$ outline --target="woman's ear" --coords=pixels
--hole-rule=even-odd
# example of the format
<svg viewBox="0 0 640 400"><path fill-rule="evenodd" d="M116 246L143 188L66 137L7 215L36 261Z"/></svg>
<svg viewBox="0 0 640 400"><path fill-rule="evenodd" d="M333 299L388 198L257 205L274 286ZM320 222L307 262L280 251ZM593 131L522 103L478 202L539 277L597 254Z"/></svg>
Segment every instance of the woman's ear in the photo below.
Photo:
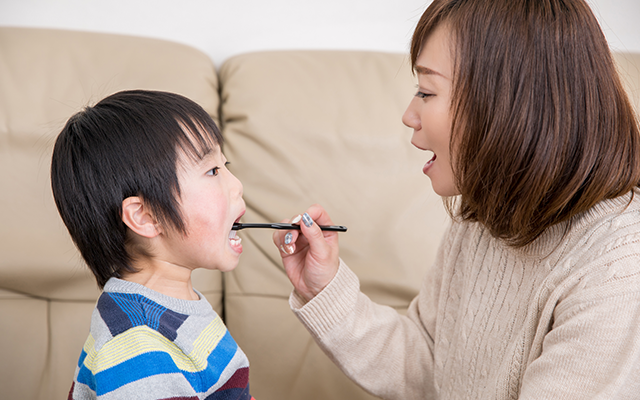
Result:
<svg viewBox="0 0 640 400"><path fill-rule="evenodd" d="M136 196L132 196L123 200L122 205L122 221L134 232L139 235L147 238L151 238L155 237L161 233L156 220L150 212L140 197Z"/></svg>

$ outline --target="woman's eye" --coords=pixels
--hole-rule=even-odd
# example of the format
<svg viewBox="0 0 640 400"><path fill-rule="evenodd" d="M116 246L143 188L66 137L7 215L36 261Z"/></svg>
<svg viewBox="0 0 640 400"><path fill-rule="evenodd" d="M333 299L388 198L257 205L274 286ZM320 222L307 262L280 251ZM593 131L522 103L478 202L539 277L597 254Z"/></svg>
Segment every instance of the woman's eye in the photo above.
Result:
<svg viewBox="0 0 640 400"><path fill-rule="evenodd" d="M221 168L219 167L215 167L207 172L207 175L213 176L217 176L218 174L218 170Z"/></svg>
<svg viewBox="0 0 640 400"><path fill-rule="evenodd" d="M422 99L424 99L428 97L433 96L433 94L422 91L422 90L418 84L415 85L417 91L414 96Z"/></svg>

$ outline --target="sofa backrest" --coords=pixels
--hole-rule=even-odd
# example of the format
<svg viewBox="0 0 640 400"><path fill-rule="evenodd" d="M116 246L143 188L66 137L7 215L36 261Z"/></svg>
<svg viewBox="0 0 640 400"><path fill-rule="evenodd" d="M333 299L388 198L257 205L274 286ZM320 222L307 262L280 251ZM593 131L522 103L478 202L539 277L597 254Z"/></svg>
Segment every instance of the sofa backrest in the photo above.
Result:
<svg viewBox="0 0 640 400"><path fill-rule="evenodd" d="M54 140L66 121L72 114L112 93L125 89L154 89L180 93L198 102L217 120L219 103L217 75L214 66L206 55L190 47L165 41L113 35L55 30L1 27L0 32L0 168L4 171L0 175L0 342L0 397L29 399L42 398L62 398L68 391L82 345L87 337L91 313L99 292L94 279L77 253L57 212L50 189L49 176L50 157ZM220 273L199 272L196 287L203 291L213 305L221 312L222 282Z"/></svg>
<svg viewBox="0 0 640 400"><path fill-rule="evenodd" d="M249 222L271 222L295 216L317 202L327 210L335 224L346 225L349 231L340 235L340 255L360 278L363 292L378 302L404 311L418 291L425 269L431 264L448 219L440 198L431 189L429 179L422 174L422 167L430 156L410 145L412 130L402 125L401 117L416 88L406 55L367 52L285 51L247 54L227 60L220 69L222 121L226 155L231 163L229 168L244 184L247 209L244 219ZM228 327L252 362L251 379L255 398L280 399L308 398L319 399L361 399L370 397L346 379L319 349L289 309L287 301L291 288L269 230L240 231L245 248L239 268L225 275L225 316Z"/></svg>
<svg viewBox="0 0 640 400"><path fill-rule="evenodd" d="M403 312L416 294L425 271L430 266L448 220L440 198L432 190L421 170L429 156L410 145L411 130L401 124L401 117L415 90L415 82L406 55L365 52L323 52L286 51L245 54L228 60L220 67L222 127L226 142L225 152L231 163L230 168L244 184L247 213L243 219L252 222L272 222L296 215L315 202L326 207L335 224L348 225L348 233L340 234L341 256L360 278L362 291L374 300ZM291 287L282 267L277 249L273 245L270 231L241 231L246 249L239 268L225 275L225 301L226 323L252 362L251 380L256 398L364 399L369 397L345 378L313 342L289 310L287 300ZM616 54L622 78L638 110L640 103L640 55Z"/></svg>
<svg viewBox="0 0 640 400"><path fill-rule="evenodd" d="M616 62L621 79L634 106L636 113L640 119L640 53L634 53L614 52L613 55Z"/></svg>
<svg viewBox="0 0 640 400"><path fill-rule="evenodd" d="M222 127L230 168L243 182L247 207L244 222L271 222L291 217L316 202L325 206L336 224L348 225L349 231L340 235L341 256L360 277L363 291L375 300L403 312L417 292L425 269L429 267L448 219L427 178L420 172L427 156L410 145L411 130L401 124L401 116L416 87L405 55L367 52L294 51L246 54L227 60L217 73L208 57L194 48L166 41L114 35L27 28L0 28L0 209L0 361L0 397L28 399L64 398L68 390L99 290L73 246L54 206L49 183L49 166L53 141L68 118L81 108L119 90L136 88L174 91L200 103ZM240 231L245 250L238 269L226 274L197 270L193 283L225 318L230 331L250 358L252 394L259 399L372 399L346 378L323 354L288 308L287 298L291 289L268 230ZM636 108L640 109L640 55L615 55Z"/></svg>

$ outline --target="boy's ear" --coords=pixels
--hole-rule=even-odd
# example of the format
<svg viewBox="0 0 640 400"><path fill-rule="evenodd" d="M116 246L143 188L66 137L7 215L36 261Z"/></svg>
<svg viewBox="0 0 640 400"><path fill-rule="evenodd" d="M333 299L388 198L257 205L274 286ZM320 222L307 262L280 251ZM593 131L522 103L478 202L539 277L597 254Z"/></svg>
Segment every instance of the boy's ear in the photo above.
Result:
<svg viewBox="0 0 640 400"><path fill-rule="evenodd" d="M148 238L153 238L161 233L156 220L150 212L140 197L136 196L132 196L123 200L122 205L122 220L132 231L141 236Z"/></svg>

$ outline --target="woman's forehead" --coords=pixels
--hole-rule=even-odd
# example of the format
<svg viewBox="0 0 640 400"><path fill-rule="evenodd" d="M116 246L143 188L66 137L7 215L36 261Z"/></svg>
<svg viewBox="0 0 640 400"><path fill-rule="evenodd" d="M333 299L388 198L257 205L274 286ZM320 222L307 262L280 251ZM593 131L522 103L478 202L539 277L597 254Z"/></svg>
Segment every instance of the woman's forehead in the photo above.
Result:
<svg viewBox="0 0 640 400"><path fill-rule="evenodd" d="M418 75L432 76L445 78L450 80L453 74L453 54L451 50L451 37L449 27L445 24L441 24L428 36L418 57L414 69Z"/></svg>

